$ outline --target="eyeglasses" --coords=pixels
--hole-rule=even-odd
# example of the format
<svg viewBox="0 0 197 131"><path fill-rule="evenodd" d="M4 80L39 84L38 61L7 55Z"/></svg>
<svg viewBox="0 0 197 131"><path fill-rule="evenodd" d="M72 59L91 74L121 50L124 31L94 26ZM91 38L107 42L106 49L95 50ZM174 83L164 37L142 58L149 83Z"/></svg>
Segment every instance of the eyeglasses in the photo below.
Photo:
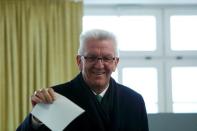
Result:
<svg viewBox="0 0 197 131"><path fill-rule="evenodd" d="M86 61L90 63L95 63L99 60L101 60L103 62L109 64L107 63L112 63L115 59L115 57L106 56L104 57L90 56L83 56Z"/></svg>

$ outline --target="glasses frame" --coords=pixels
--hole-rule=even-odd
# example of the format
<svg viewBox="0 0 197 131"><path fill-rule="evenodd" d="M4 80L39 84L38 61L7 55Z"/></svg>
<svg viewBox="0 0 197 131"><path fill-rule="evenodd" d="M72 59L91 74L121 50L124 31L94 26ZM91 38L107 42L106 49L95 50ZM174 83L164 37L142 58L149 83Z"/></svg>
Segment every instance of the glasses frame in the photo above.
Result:
<svg viewBox="0 0 197 131"><path fill-rule="evenodd" d="M117 58L115 57L104 57L90 56L82 56L87 62L92 63L97 63L100 59L102 63L110 64L111 63Z"/></svg>

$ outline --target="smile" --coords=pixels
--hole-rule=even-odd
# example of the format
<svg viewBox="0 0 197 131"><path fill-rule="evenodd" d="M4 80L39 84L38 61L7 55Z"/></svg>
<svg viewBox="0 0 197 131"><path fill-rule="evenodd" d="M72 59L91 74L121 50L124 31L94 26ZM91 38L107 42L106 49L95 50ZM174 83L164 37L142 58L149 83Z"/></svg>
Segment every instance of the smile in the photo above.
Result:
<svg viewBox="0 0 197 131"><path fill-rule="evenodd" d="M93 74L98 75L102 75L106 73L104 72L93 72Z"/></svg>

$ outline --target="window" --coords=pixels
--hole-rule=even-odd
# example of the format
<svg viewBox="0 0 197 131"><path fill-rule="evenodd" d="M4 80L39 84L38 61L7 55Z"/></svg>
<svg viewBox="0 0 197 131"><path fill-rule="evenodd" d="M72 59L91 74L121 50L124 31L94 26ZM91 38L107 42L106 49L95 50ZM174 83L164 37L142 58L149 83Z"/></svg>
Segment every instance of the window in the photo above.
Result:
<svg viewBox="0 0 197 131"><path fill-rule="evenodd" d="M166 31L166 43L165 50L167 55L170 56L183 56L188 57L188 56L193 58L197 56L197 39L195 35L197 32L197 24L196 26L197 18L197 11L196 7L191 7L193 6L184 9L180 8L170 9L166 9L164 14Z"/></svg>
<svg viewBox="0 0 197 131"><path fill-rule="evenodd" d="M166 6L162 7L150 6L135 7L123 6L90 6L85 6L83 21L83 30L95 28L105 29L113 32L117 36L119 45L120 55L120 62L117 70L112 75L117 81L140 93L144 98L148 113L167 112L197 112L197 96L195 95L197 84L195 79L197 78L197 36L196 38L197 30L197 10L195 6L180 7L176 6L169 8Z"/></svg>
<svg viewBox="0 0 197 131"><path fill-rule="evenodd" d="M158 82L157 80L158 76L157 73L157 69L153 67L126 67L128 68L123 68L123 73L122 77L123 81L122 83L127 86L136 91L141 93L143 95L146 105L146 107L149 112L149 113L153 113L158 112L158 95L157 86Z"/></svg>

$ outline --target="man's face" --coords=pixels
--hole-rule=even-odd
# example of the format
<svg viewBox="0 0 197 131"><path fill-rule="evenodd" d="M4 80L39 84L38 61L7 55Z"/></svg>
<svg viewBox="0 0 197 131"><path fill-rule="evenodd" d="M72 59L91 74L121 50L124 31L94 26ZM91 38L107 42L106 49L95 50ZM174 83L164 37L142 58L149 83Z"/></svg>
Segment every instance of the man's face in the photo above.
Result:
<svg viewBox="0 0 197 131"><path fill-rule="evenodd" d="M92 39L87 41L86 47L85 47L83 56L77 56L77 62L80 69L82 73L84 79L88 85L93 87L104 88L109 83L110 77L113 71L115 71L117 65L119 61L119 59L115 57L115 50L113 46L113 44L111 40L101 40L103 41L97 40ZM102 60L100 59L103 58Z"/></svg>

